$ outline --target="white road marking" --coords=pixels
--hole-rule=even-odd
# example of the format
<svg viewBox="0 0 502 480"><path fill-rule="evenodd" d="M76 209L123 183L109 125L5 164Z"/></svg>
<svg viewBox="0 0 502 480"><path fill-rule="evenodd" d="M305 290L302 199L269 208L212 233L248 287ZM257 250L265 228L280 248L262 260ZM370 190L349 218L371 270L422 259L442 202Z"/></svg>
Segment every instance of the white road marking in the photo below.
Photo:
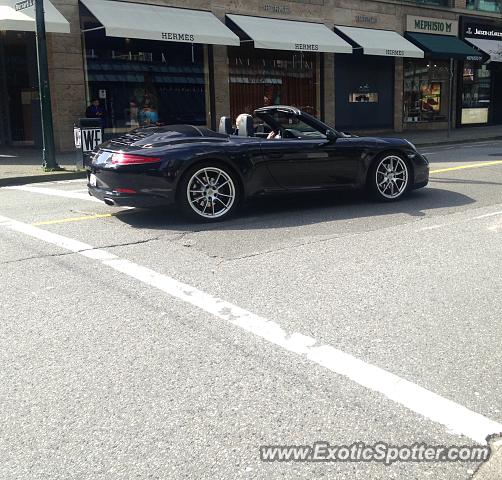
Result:
<svg viewBox="0 0 502 480"><path fill-rule="evenodd" d="M424 227L416 230L416 232L420 232L429 231L446 227L454 226L462 224L471 222L475 220L479 220L501 215L502 215L502 211L498 211L490 213L481 215L473 217L465 218L458 220L453 220L448 223L440 224ZM500 203L499 205L492 205L495 207L500 207Z"/></svg>
<svg viewBox="0 0 502 480"><path fill-rule="evenodd" d="M86 193L80 193L44 187L37 187L29 185L22 185L20 186L14 186L2 187L5 189L15 190L52 196L68 198L97 202L103 204L101 201L94 197L93 197Z"/></svg>
<svg viewBox="0 0 502 480"><path fill-rule="evenodd" d="M54 181L53 183L59 184L74 183L78 183L82 182L87 183L87 180L84 178L79 178L81 179L76 179L64 180Z"/></svg>
<svg viewBox="0 0 502 480"><path fill-rule="evenodd" d="M29 236L100 262L107 267L124 274L208 313L288 351L303 356L312 362L349 379L362 386L379 393L414 412L428 419L445 426L452 434L463 435L483 445L488 436L502 432L502 425L461 405L372 364L363 361L329 345L320 345L316 339L296 332L287 332L278 323L252 313L191 286L100 249L96 249L90 245L0 215L0 226Z"/></svg>
<svg viewBox="0 0 502 480"><path fill-rule="evenodd" d="M474 217L475 220L488 218L491 217L495 216L502 215L502 211L496 211L498 212L494 212L487 214L485 214L480 216Z"/></svg>
<svg viewBox="0 0 502 480"><path fill-rule="evenodd" d="M422 228L416 231L419 232L429 231L433 230L449 226L450 224L438 224L440 225L435 225Z"/></svg>

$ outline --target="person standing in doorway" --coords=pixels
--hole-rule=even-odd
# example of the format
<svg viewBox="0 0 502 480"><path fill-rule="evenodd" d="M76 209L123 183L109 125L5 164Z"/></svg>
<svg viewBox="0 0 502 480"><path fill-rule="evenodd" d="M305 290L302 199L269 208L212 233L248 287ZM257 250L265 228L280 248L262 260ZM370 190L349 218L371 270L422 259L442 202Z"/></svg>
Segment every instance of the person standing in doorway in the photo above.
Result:
<svg viewBox="0 0 502 480"><path fill-rule="evenodd" d="M94 98L91 103L86 110L86 118L96 118L101 120L102 129L105 127L106 116L106 112L105 107L101 106L99 98Z"/></svg>

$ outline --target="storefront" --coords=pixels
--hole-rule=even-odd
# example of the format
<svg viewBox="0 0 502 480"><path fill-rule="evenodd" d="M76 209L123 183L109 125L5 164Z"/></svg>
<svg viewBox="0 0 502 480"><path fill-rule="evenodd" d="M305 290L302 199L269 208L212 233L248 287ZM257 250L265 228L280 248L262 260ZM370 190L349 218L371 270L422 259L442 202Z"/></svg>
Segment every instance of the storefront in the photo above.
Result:
<svg viewBox="0 0 502 480"><path fill-rule="evenodd" d="M211 45L239 45L239 39L225 25L209 12L104 0L82 0L80 13L82 29L85 36L85 68L88 103L94 102L101 115L106 134L117 134L138 126L186 123L197 125L211 124L210 115L213 108L211 104Z"/></svg>
<svg viewBox="0 0 502 480"><path fill-rule="evenodd" d="M238 34L241 40L241 46L228 48L230 103L230 114L233 119L241 113L250 113L258 107L281 104L292 105L314 115L322 117L324 87L323 82L323 55L336 53L351 54L352 47L323 24L236 15L227 15L227 25Z"/></svg>
<svg viewBox="0 0 502 480"><path fill-rule="evenodd" d="M335 55L335 114L337 128L342 130L381 129L390 129L394 127L395 104L394 100L395 84L395 58L423 58L424 52L397 33L393 31L351 27L337 26L335 30L354 46L354 55L349 56Z"/></svg>
<svg viewBox="0 0 502 480"><path fill-rule="evenodd" d="M1 15L0 20L0 146L32 146L41 146L41 133L40 104L38 92L38 78L35 33L35 14L33 6L19 12L15 10L15 2L8 0L0 0ZM44 2L46 14L46 28L48 32L55 32L66 33L70 31L68 22L55 7L47 0Z"/></svg>
<svg viewBox="0 0 502 480"><path fill-rule="evenodd" d="M452 120L454 81L457 61L469 61L477 64L483 59L482 55L476 50L458 38L458 22L453 20L408 16L406 37L425 52L425 59L406 61L404 67L404 115L403 120L407 128L418 126L434 128L444 128L451 124Z"/></svg>
<svg viewBox="0 0 502 480"><path fill-rule="evenodd" d="M459 93L459 125L502 124L502 25L494 23L479 23L475 19L463 18L462 23L462 29L463 37L467 42L486 54L487 61L482 64L470 62L464 62L461 69L461 73Z"/></svg>

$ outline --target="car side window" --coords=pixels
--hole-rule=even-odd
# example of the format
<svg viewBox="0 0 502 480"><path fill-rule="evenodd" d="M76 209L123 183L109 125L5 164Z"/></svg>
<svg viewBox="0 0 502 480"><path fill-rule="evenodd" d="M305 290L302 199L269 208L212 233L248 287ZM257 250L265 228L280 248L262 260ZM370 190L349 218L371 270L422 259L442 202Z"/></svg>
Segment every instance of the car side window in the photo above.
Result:
<svg viewBox="0 0 502 480"><path fill-rule="evenodd" d="M271 116L280 126L285 133L284 138L301 138L324 139L327 136L306 123L298 117L293 115L289 115L280 111L276 111Z"/></svg>

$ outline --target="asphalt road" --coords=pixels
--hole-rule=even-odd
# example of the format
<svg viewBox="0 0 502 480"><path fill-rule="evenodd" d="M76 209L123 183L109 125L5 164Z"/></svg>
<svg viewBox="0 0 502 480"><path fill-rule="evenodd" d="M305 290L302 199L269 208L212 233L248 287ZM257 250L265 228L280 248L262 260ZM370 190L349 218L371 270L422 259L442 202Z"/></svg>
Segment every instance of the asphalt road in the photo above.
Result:
<svg viewBox="0 0 502 480"><path fill-rule="evenodd" d="M94 201L86 194L84 180L0 189L0 420L0 479L324 479L470 479L479 463L397 462L388 467L378 463L261 462L260 445L309 445L322 440L334 445L384 442L394 445L476 445L502 425L501 327L502 253L502 141L479 144L426 148L433 172L430 186L395 204L373 204L359 194L300 196L253 202L231 221L210 226L187 223L172 210L114 209Z"/></svg>

